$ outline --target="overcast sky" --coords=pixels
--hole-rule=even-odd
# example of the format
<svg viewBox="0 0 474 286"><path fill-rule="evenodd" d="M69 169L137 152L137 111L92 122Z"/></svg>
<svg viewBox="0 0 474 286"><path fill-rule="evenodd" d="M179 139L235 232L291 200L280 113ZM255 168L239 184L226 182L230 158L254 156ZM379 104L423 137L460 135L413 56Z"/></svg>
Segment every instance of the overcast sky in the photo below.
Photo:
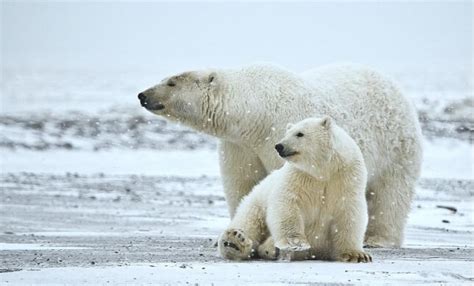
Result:
<svg viewBox="0 0 474 286"><path fill-rule="evenodd" d="M378 66L398 64L418 66L438 64L466 65L472 62L472 5L470 1L453 3L393 3L389 4L367 3L223 3L76 3L55 2L49 3L19 3L2 1L1 49L3 63L5 67L32 66L73 67L78 66L92 69L113 68L137 69L146 68L177 71L188 68L242 65L257 61L271 61L300 71L319 64L337 61L359 62Z"/></svg>

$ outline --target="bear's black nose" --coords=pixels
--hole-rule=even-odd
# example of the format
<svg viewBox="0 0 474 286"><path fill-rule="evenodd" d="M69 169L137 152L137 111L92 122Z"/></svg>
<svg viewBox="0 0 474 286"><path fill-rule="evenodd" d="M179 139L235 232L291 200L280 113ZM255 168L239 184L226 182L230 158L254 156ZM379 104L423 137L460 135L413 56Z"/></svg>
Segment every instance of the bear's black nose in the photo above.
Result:
<svg viewBox="0 0 474 286"><path fill-rule="evenodd" d="M148 103L146 100L146 95L142 92L138 94L138 98L140 101L141 106L146 107L147 107Z"/></svg>
<svg viewBox="0 0 474 286"><path fill-rule="evenodd" d="M277 144L276 143L275 148L279 153L282 151L283 151L284 147L282 144Z"/></svg>

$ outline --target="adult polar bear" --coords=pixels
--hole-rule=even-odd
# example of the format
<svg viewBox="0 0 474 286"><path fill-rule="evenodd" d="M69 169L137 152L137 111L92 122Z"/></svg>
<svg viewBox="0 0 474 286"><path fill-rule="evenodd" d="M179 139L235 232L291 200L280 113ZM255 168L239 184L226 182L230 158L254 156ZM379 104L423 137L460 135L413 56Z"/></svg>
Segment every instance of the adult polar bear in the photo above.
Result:
<svg viewBox="0 0 474 286"><path fill-rule="evenodd" d="M374 247L399 247L403 240L404 228L414 193L416 180L419 176L422 158L421 132L415 111L394 83L371 69L353 65L337 65L325 66L299 74L271 65L253 65L239 69L194 71L173 76L139 94L140 103L151 112L220 138L220 165L226 200L232 218L240 201L255 185L272 171L282 166L284 162L274 150L275 143L284 135L287 124L297 122L309 117L331 116L357 143L362 152L368 170L367 195L369 222L365 237L365 244Z"/></svg>

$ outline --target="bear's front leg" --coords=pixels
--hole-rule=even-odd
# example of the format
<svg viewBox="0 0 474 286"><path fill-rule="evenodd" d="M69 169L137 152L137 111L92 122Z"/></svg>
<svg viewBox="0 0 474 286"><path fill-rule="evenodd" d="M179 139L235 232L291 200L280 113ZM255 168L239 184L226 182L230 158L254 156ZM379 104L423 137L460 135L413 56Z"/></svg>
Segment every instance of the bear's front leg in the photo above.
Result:
<svg viewBox="0 0 474 286"><path fill-rule="evenodd" d="M240 202L245 195L249 194L253 187L268 175L263 165L257 155L251 149L239 146L239 145L222 140L219 145L219 156L221 176L222 177L224 190L230 216L232 219L234 216L237 208Z"/></svg>
<svg viewBox="0 0 474 286"><path fill-rule="evenodd" d="M304 222L297 204L290 198L281 193L275 201L269 202L267 220L268 227L275 242L275 246L279 252L278 257L285 260L304 260L310 258L310 251L311 247L306 237L304 230Z"/></svg>
<svg viewBox="0 0 474 286"><path fill-rule="evenodd" d="M334 219L330 229L331 236L333 239L333 248L334 246L333 258L338 261L347 262L372 262L372 257L363 250L363 241L367 223L367 215L365 198L361 195L360 198L346 199L341 201L335 211Z"/></svg>

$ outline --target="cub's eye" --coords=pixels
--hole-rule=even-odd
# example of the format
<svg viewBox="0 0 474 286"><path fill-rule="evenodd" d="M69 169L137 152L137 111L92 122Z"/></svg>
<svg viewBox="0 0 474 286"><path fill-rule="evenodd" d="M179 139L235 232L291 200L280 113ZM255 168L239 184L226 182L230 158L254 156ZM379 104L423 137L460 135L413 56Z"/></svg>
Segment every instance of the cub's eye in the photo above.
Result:
<svg viewBox="0 0 474 286"><path fill-rule="evenodd" d="M176 83L172 81L168 81L167 84L167 86L172 87L176 86Z"/></svg>
<svg viewBox="0 0 474 286"><path fill-rule="evenodd" d="M296 137L302 137L305 135L303 133L299 132L296 134Z"/></svg>

